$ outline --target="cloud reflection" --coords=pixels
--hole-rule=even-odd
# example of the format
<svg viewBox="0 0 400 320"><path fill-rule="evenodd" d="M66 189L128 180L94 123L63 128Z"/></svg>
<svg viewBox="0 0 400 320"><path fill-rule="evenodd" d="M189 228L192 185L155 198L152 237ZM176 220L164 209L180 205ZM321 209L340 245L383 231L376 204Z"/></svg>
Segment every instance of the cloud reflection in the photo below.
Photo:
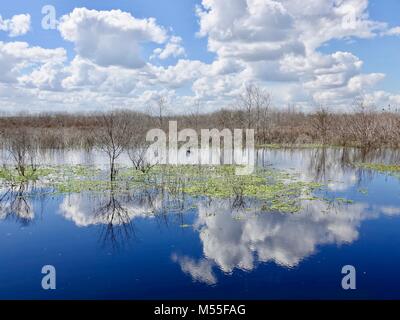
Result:
<svg viewBox="0 0 400 320"><path fill-rule="evenodd" d="M146 198L143 194L143 197L137 196L132 198L120 195L112 197L114 195L93 195L71 194L66 196L60 206L60 213L67 219L73 221L78 227L85 227L93 225L109 224L111 217L113 225L122 225L138 217L152 217L155 210L158 210L161 206L161 202L160 198L154 197ZM111 205L113 204L118 206L119 211L123 211L125 215L115 215L111 216L107 214L102 214L102 212L107 205Z"/></svg>
<svg viewBox="0 0 400 320"><path fill-rule="evenodd" d="M357 240L359 236L359 227L364 220L376 218L381 214L390 215L400 214L400 210L390 207L371 207L366 203L346 204L334 204L318 200L308 202L302 212L297 214L259 212L254 214L249 214L248 210L244 210L240 216L233 214L229 202L225 200L215 200L208 203L199 204L199 212L194 228L199 232L205 258L210 262L201 261L202 268L193 263L193 258L183 257L174 260L179 263L183 271L190 274L195 280L210 284L211 266L215 265L226 273L231 273L236 269L250 271L254 269L258 263L273 262L283 267L292 268L297 266L306 258L317 252L319 246L332 244L339 245L349 244Z"/></svg>

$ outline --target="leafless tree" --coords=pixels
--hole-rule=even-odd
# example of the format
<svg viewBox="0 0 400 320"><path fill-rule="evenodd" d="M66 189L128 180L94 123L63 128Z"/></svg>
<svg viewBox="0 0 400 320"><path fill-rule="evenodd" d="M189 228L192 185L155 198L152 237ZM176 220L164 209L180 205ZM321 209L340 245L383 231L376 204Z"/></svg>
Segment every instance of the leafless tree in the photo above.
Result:
<svg viewBox="0 0 400 320"><path fill-rule="evenodd" d="M129 120L124 113L111 112L111 113L104 114L98 118L98 124L100 128L97 132L97 143L100 149L104 151L107 155L109 160L110 170L110 180L113 181L115 180L117 174L116 161L120 156L128 145L130 137L129 136Z"/></svg>
<svg viewBox="0 0 400 320"><path fill-rule="evenodd" d="M28 132L26 128L16 128L8 135L6 145L7 149L13 160L18 174L25 177L27 168L30 167L33 173L37 169L36 160L36 156L37 152L34 137Z"/></svg>
<svg viewBox="0 0 400 320"><path fill-rule="evenodd" d="M127 150L127 153L131 161L134 168L143 172L143 173L147 173L154 165L147 156L147 151L151 142L146 141L146 136L147 132L151 126L151 119L142 117L139 114L138 117L131 117L129 126L129 142Z"/></svg>
<svg viewBox="0 0 400 320"><path fill-rule="evenodd" d="M133 237L135 237L135 234L133 222L129 214L128 209L121 204L124 195L116 194L111 186L108 199L96 210L96 216L100 217L105 221L100 236L100 241L104 247L111 246L112 250L117 250L122 245Z"/></svg>
<svg viewBox="0 0 400 320"><path fill-rule="evenodd" d="M150 107L151 111L151 113L156 120L157 124L160 128L164 128L164 119L166 116L168 112L167 102L167 98L163 93L156 98L152 107Z"/></svg>
<svg viewBox="0 0 400 320"><path fill-rule="evenodd" d="M368 150L374 145L379 136L378 127L379 127L376 115L374 112L374 107L368 104L363 97L358 97L355 102L355 116L353 120L353 124L351 127L355 138L363 149Z"/></svg>
<svg viewBox="0 0 400 320"><path fill-rule="evenodd" d="M241 125L241 115L237 118L240 118L240 121L236 121L235 116L236 114L231 110L226 109L222 109L215 114L214 117L216 121L216 126L219 128L228 128L233 129L236 123L240 122Z"/></svg>
<svg viewBox="0 0 400 320"><path fill-rule="evenodd" d="M251 84L246 86L244 93L240 95L238 103L240 109L243 113L244 127L248 129L255 129L256 134L260 134L260 129L262 125L264 130L266 129L268 117L268 113L270 106L271 101L270 96L265 90L253 84Z"/></svg>
<svg viewBox="0 0 400 320"><path fill-rule="evenodd" d="M330 117L328 112L326 108L322 106L317 110L317 111L312 117L312 125L317 135L317 137L320 137L322 143L324 146L327 142L327 138L330 122Z"/></svg>
<svg viewBox="0 0 400 320"><path fill-rule="evenodd" d="M34 212L31 204L27 195L27 190L29 186L24 183L19 184L11 186L5 193L1 194L0 199L0 215L7 219L14 219L21 223L21 224L25 226L32 222L34 216Z"/></svg>
<svg viewBox="0 0 400 320"><path fill-rule="evenodd" d="M200 113L201 108L201 104L199 100L197 100L194 105L192 109L189 113L189 116L193 123L193 126L196 131L196 133L199 129Z"/></svg>
<svg viewBox="0 0 400 320"><path fill-rule="evenodd" d="M151 106L153 115L131 111L125 111L122 118L111 122L129 121L131 129L128 136L139 136L156 126L165 130L167 119L178 121L179 128L190 127L198 129L222 128L251 128L256 130L255 141L259 144L270 144L315 143L320 142L344 146L359 146L364 149L386 147L400 148L400 114L397 106L374 108L359 98L354 109L349 107L347 112L333 112L329 110L314 112L303 112L291 104L289 108L276 107L272 106L270 97L264 90L253 85L248 87L238 100L233 101L220 109L210 113L200 112L201 105L194 106L195 110L183 115L168 115L165 96ZM114 129L110 130L110 122L103 119L102 115L86 113L88 114L52 114L0 116L0 141L5 151L13 150L15 163L22 163L18 170L24 171L32 160L23 147L29 139L33 145L32 151L44 149L84 148L89 150L101 144L112 147L105 148L112 158L120 152L119 143L111 143L116 131L124 131L122 125L111 125Z"/></svg>
<svg viewBox="0 0 400 320"><path fill-rule="evenodd" d="M130 159L135 170L139 170L144 173L147 173L156 165L150 161L147 156L147 152L149 144L147 142L143 141L136 141L138 142L131 143L129 148L128 149L128 155Z"/></svg>

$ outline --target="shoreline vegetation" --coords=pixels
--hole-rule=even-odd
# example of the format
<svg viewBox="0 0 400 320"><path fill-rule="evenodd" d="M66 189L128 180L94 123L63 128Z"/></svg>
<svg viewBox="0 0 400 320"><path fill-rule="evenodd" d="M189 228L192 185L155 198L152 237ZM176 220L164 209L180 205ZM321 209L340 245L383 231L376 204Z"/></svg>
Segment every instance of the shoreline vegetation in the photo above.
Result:
<svg viewBox="0 0 400 320"><path fill-rule="evenodd" d="M11 160L12 166L3 165L0 169L0 181L12 186L29 182L39 182L57 193L102 192L106 191L117 192L130 191L134 189L158 188L171 193L179 193L196 196L232 198L240 203L244 197L264 201L268 210L293 213L299 211L303 200L311 200L315 198L313 191L321 187L316 183L296 180L291 174L259 168L252 175L240 176L234 175L235 165L209 166L193 166L155 165L148 162L145 155L150 142L145 141L148 130L158 128L166 132L170 121L177 121L179 131L189 127L198 133L203 129L254 129L256 146L275 149L286 148L321 148L336 147L345 148L354 147L361 148L363 157L370 151L386 148L397 149L400 145L400 114L396 111L376 111L360 99L353 113L333 113L322 107L312 113L298 112L292 107L280 112L273 108L269 94L256 86L248 86L243 94L239 97L235 107L205 114L199 112L200 107L189 114L176 116L168 115L165 98L155 101L156 111L148 114L123 110L89 114L47 114L7 116L0 117L0 148ZM107 172L83 166L45 167L38 163L39 153L51 149L56 150L71 149L100 150L107 156L109 167ZM400 171L399 166L386 166L382 164L369 164L363 159L360 168L380 171ZM127 154L131 162L131 169L118 167L118 159L123 153Z"/></svg>
<svg viewBox="0 0 400 320"><path fill-rule="evenodd" d="M107 125L104 120L104 116L115 119L115 121L127 127L126 133L136 138L144 140L147 132L152 129L159 128L168 132L168 121L177 121L179 130L190 128L196 130L199 134L201 129L242 129L255 128L255 142L257 147L279 148L310 148L327 146L332 147L352 147L369 149L382 148L400 148L400 113L385 111L381 112L369 111L364 111L353 113L330 113L325 110L310 113L270 110L266 119L262 125L247 119L247 115L241 110L227 109L212 113L192 115L166 116L160 120L157 116L125 110L114 111L106 113L80 114L38 114L11 116L0 116L0 144L4 146L8 140L13 139L19 135L29 136L36 146L43 149L94 148L99 145L99 135L107 129ZM256 114L251 116L258 119Z"/></svg>
<svg viewBox="0 0 400 320"><path fill-rule="evenodd" d="M240 95L229 106L214 112L206 113L200 112L203 108L200 102L194 104L193 108L187 108L184 114L174 115L166 97L160 96L149 104L147 113L119 109L107 112L69 114L65 113L0 115L0 144L4 146L19 143L24 139L38 148L46 149L89 148L103 147L110 139L109 131L112 130L112 140L117 142L116 155L122 148L127 149L131 146L138 147L143 146L147 131L157 128L167 132L169 121L177 121L178 130L189 128L199 133L203 129L231 129L254 129L256 146L279 147L315 147L328 146L361 148L367 150L381 148L400 148L400 110L392 107L379 107L371 105L362 97L357 98L346 113L334 112L323 105L308 113L302 112L294 105L279 109L273 106L270 93L255 85L248 85Z"/></svg>

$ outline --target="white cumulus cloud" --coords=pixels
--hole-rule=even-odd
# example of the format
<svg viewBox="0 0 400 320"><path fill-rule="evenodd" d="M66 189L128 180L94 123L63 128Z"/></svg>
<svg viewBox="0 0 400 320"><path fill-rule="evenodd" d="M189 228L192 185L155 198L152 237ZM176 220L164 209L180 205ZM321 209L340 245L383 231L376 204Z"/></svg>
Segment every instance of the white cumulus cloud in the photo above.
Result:
<svg viewBox="0 0 400 320"><path fill-rule="evenodd" d="M18 14L20 15L15 15L10 19L3 19L1 15L0 16L0 30L3 31L8 32L9 37L14 37L23 35L29 32L31 25L31 16L28 14Z"/></svg>
<svg viewBox="0 0 400 320"><path fill-rule="evenodd" d="M84 58L89 59L95 63L102 66L122 66L128 68L137 68L142 67L146 64L140 54L142 44L151 42L158 43L162 43L167 39L167 34L165 30L157 24L155 18L142 19L138 19L134 17L129 13L118 10L105 11L89 10L85 8L76 8L69 14L62 17L59 25L59 29L63 38L74 43L77 54Z"/></svg>
<svg viewBox="0 0 400 320"><path fill-rule="evenodd" d="M185 50L183 46L181 45L182 41L182 37L172 36L164 48L157 48L153 51L153 55L150 57L154 59L156 57L162 60L164 60L170 57L172 57L176 58L181 56L185 56Z"/></svg>

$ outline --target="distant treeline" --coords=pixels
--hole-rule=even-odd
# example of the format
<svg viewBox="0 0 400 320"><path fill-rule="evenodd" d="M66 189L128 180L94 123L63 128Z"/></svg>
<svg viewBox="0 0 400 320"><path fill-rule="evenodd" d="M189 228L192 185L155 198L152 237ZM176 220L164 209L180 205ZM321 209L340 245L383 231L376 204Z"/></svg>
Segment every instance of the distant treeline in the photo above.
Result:
<svg viewBox="0 0 400 320"><path fill-rule="evenodd" d="M352 146L368 148L383 147L400 147L400 113L363 111L346 114L330 113L322 109L313 113L270 110L261 116L255 112L249 113L239 110L223 110L207 114L196 114L170 117L166 116L162 118L141 113L126 111L120 111L107 114L107 117L118 119L119 124L126 125L125 135L133 136L134 140L144 138L147 131L153 128L161 128L168 131L168 120L177 120L179 129L192 128L196 130L215 128L219 129L254 128L257 145L270 144L321 144L343 146ZM39 115L12 116L0 118L0 138L2 144L18 136L29 136L39 148L94 148L98 142L97 138L107 127L102 114L43 114Z"/></svg>
<svg viewBox="0 0 400 320"><path fill-rule="evenodd" d="M0 117L0 141L3 145L26 144L32 147L57 149L64 148L91 148L118 141L125 149L137 145L143 146L146 132L153 128L161 128L168 132L168 120L178 120L178 129L191 128L196 130L217 128L218 129L254 129L256 144L260 145L273 144L316 144L359 147L367 149L386 147L398 148L400 144L400 113L391 111L378 110L366 105L361 98L348 113L336 113L322 107L311 113L297 112L293 107L282 111L272 107L269 93L255 86L248 86L231 108L205 114L201 112L201 106L197 104L191 112L177 116L168 115L165 99L161 98L155 102L155 107L150 114L128 111L114 111L109 113L75 114L49 114L6 116Z"/></svg>

